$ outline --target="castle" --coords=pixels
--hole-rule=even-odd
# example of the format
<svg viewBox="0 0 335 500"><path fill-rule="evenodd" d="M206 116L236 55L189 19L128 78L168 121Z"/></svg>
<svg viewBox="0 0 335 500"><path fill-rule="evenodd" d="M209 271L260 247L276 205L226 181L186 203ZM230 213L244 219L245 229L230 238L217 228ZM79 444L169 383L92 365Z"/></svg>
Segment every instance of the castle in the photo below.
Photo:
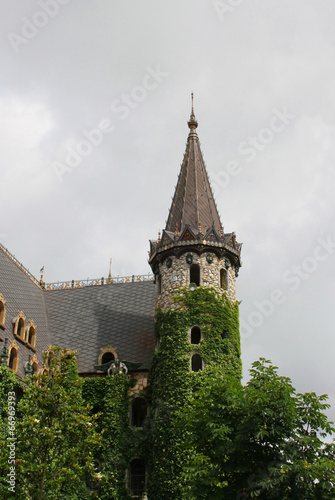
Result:
<svg viewBox="0 0 335 500"><path fill-rule="evenodd" d="M49 284L43 283L43 275L39 281L4 247L0 245L0 341L1 363L6 364L21 378L32 371L35 375L44 370L43 353L51 344L77 351L78 370L82 377L108 376L103 367L124 367L137 380L130 392L132 398L130 426L141 428L149 411L144 394L150 380L152 388L151 404L156 420L156 431L167 426L166 408L172 397L166 383L170 384L174 376L171 366L178 367L173 398L182 398L187 384L193 384L194 380L188 377L204 371L207 365L215 364L239 377L241 368L238 323L238 313L207 320L198 301L196 307L184 302L182 306L174 299L182 288L186 294L208 289L215 292L215 297L226 301L226 306L238 312L235 285L240 266L241 244L237 242L235 233L225 233L214 198L200 147L192 99L192 111L188 123L189 131L185 153L165 228L156 240L150 240L149 262L153 275L115 278L110 273L107 279ZM152 484L158 483L166 492L166 476L175 472L164 468L162 453L164 438L159 441L154 438L151 465L141 458L134 458L128 469L128 487L134 496L141 496L146 489L148 468L152 470ZM167 374L167 382L162 381L161 373ZM157 462L162 463L162 471L158 473ZM155 497L163 499L164 495L158 491ZM170 325L173 319L174 323L173 332Z"/></svg>

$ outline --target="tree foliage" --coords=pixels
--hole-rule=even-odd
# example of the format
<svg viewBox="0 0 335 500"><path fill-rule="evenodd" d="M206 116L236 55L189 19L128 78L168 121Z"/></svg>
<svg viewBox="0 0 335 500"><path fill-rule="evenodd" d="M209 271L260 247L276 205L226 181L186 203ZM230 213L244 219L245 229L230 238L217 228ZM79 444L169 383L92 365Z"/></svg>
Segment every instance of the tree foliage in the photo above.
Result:
<svg viewBox="0 0 335 500"><path fill-rule="evenodd" d="M93 455L99 443L99 438L95 431L95 423L89 413L89 407L84 404L82 397L82 381L78 375L75 353L54 346L46 352L44 358L45 370L42 375L34 376L32 381L26 378L23 394L17 408L17 441L16 454L17 458L15 498L37 500L66 498L72 500L90 498L86 482L87 473L94 474Z"/></svg>
<svg viewBox="0 0 335 500"><path fill-rule="evenodd" d="M8 488L11 485L8 483L10 467L9 459L10 461L8 444L14 443L10 438L13 433L13 439L15 439L15 433L11 432L10 424L12 424L15 430L15 411L17 398L15 396L19 389L15 374L6 366L1 365L0 368L0 498L5 498L9 497ZM11 405L10 407L8 403L10 397ZM14 417L9 414L14 412Z"/></svg>
<svg viewBox="0 0 335 500"><path fill-rule="evenodd" d="M327 396L318 396L314 393L298 394L294 388L289 378L280 376L276 367L263 358L253 363L250 380L245 387L239 386L234 378L226 377L217 370L212 370L202 390L193 394L188 405L181 413L181 426L188 428L188 439L185 445L191 451L185 464L183 473L184 489L183 498L190 500L238 498L278 499L334 499L335 477L335 443L326 443L322 440L332 434L334 429L324 413L329 406L326 402Z"/></svg>

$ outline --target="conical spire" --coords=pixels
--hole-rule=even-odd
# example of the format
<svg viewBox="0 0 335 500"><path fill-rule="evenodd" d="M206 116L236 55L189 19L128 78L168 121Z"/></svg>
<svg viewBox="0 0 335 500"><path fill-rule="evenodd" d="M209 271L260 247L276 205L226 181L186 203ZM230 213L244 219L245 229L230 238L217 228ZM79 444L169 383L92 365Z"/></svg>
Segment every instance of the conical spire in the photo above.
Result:
<svg viewBox="0 0 335 500"><path fill-rule="evenodd" d="M174 232L177 226L181 235L187 225L195 235L199 233L199 226L204 234L209 228L214 228L218 235L221 231L222 226L213 195L202 154L198 137L196 130L198 125L194 112L193 97L192 93L192 107L190 119L188 123L190 130L187 142L186 149L178 180L168 218L166 226L166 231Z"/></svg>

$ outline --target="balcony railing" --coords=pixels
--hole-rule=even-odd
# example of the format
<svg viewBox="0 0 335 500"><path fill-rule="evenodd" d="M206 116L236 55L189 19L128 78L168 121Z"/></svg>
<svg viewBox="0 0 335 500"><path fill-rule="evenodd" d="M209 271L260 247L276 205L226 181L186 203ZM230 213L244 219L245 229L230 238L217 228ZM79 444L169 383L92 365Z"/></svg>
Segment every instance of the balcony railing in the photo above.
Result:
<svg viewBox="0 0 335 500"><path fill-rule="evenodd" d="M149 273L146 275L118 276L114 277L111 279L107 278L79 280L64 281L60 281L52 283L41 283L9 250L0 243L0 248L24 273L37 285L47 290L79 288L90 286L95 286L113 284L119 284L139 282L154 282L154 275Z"/></svg>
<svg viewBox="0 0 335 500"><path fill-rule="evenodd" d="M112 277L111 279L103 277L99 279L73 280L69 281L59 281L57 282L44 284L44 288L47 290L55 290L68 289L81 288L90 286L94 286L121 284L139 282L154 282L154 275L149 273L147 275L143 275L121 276Z"/></svg>

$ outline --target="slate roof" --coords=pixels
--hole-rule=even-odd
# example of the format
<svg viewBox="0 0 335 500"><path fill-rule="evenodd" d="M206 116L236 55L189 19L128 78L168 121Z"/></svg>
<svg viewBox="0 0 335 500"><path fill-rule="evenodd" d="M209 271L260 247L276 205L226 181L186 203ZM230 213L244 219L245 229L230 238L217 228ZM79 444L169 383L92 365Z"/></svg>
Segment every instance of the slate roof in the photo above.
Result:
<svg viewBox="0 0 335 500"><path fill-rule="evenodd" d="M200 227L204 234L208 229L214 227L218 234L222 226L207 173L201 150L198 136L196 130L198 124L195 118L192 104L192 111L190 119L188 123L190 130L187 142L186 149L168 218L165 230L174 233L177 225L177 229L181 234L187 225L196 235Z"/></svg>
<svg viewBox="0 0 335 500"><path fill-rule="evenodd" d="M115 284L61 290L45 290L45 296L50 326L50 330L53 344L72 349L77 351L78 368L80 373L89 373L94 372L94 365L98 363L100 349L110 345L115 348L118 358L122 361L143 362L141 369L149 369L154 347L154 318L155 288L153 282L137 282L133 283Z"/></svg>
<svg viewBox="0 0 335 500"><path fill-rule="evenodd" d="M50 344L50 340L48 322L45 305L43 290L26 274L23 266L19 267L10 256L11 254L5 252L4 248L0 245L0 292L4 297L6 304L5 333L0 329L0 334L3 339L6 334L10 340L14 340L13 329L14 331L13 319L17 317L18 312L22 310L26 318L26 328L29 320L34 320L36 327L36 355L39 361L39 368L41 368L43 361L43 351L47 349ZM22 378L24 375L24 367L28 360L29 354L34 354L34 352L19 341L17 339L19 359L18 372ZM3 346L3 342L0 342L0 351Z"/></svg>
<svg viewBox="0 0 335 500"><path fill-rule="evenodd" d="M77 351L78 368L80 373L95 373L94 365L98 364L100 349L110 345L114 348L119 359L123 361L142 362L141 370L149 370L154 347L154 321L155 287L153 282L134 282L58 290L44 290L39 286L38 282L13 256L0 245L0 291L6 302L5 331L0 330L0 340L7 335L10 340L14 339L14 322L21 309L26 317L26 327L30 319L35 321L36 327L36 354L41 369L43 362L43 353L51 344ZM19 356L18 375L24 377L24 367L28 360L29 355L35 352L25 345L16 338ZM0 342L0 351L4 343Z"/></svg>

